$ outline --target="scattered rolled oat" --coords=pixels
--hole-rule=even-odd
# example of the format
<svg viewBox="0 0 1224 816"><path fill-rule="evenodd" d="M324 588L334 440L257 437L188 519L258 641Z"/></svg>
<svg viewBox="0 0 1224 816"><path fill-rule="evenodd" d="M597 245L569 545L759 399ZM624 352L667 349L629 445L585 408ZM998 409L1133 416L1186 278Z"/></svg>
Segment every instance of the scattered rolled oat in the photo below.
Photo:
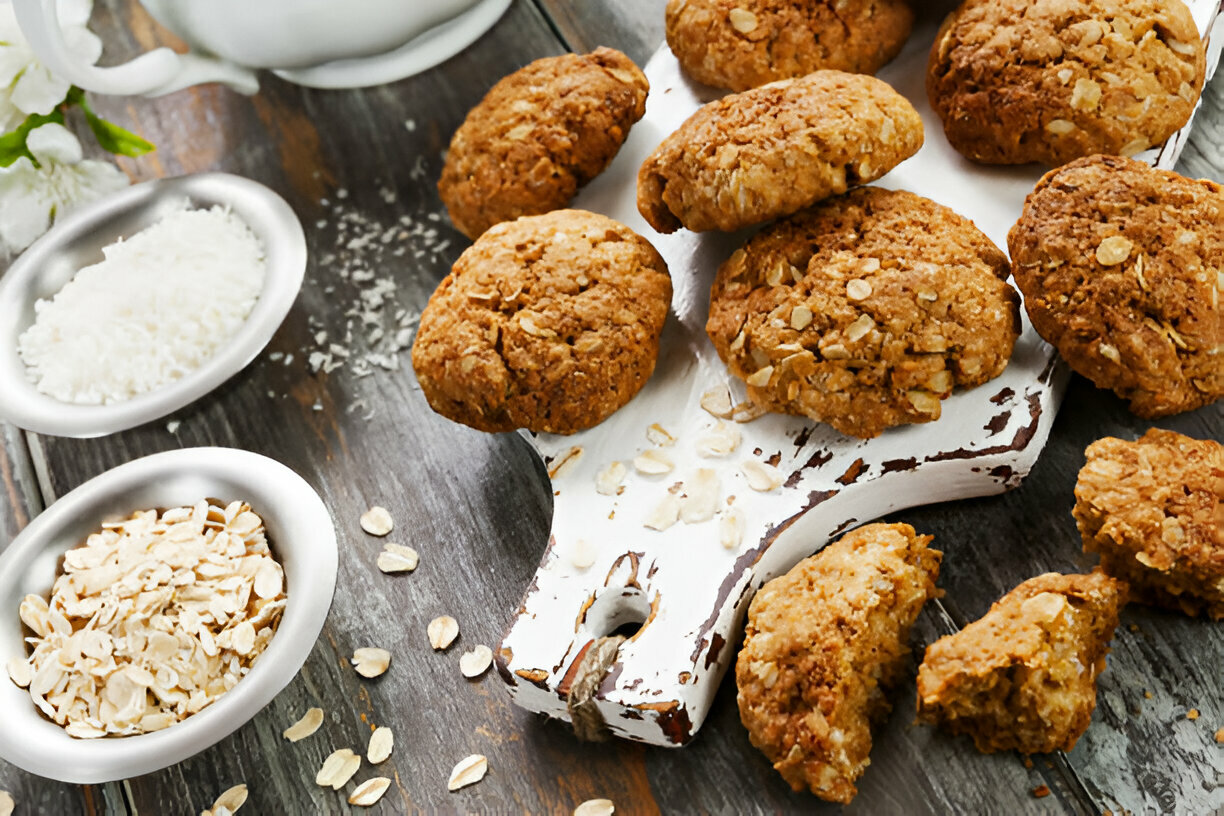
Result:
<svg viewBox="0 0 1224 816"><path fill-rule="evenodd" d="M445 650L452 644L459 634L459 625L453 617L444 615L435 618L428 624L427 631L429 642L434 650Z"/></svg>
<svg viewBox="0 0 1224 816"><path fill-rule="evenodd" d="M390 514L385 508L376 505L368 509L360 518L360 526L368 534L380 537L389 534L394 526L393 520Z"/></svg>
<svg viewBox="0 0 1224 816"><path fill-rule="evenodd" d="M738 448L742 437L740 429L734 424L719 420L709 432L697 441L697 450L700 455L706 457L722 457L728 455Z"/></svg>
<svg viewBox="0 0 1224 816"><path fill-rule="evenodd" d="M390 727L382 726L373 730L367 749L367 758L370 763L376 765L381 763L390 757L394 744L394 736Z"/></svg>
<svg viewBox="0 0 1224 816"><path fill-rule="evenodd" d="M614 461L598 473L596 480L596 491L603 495L615 495L619 493L627 471L626 465L619 461Z"/></svg>
<svg viewBox="0 0 1224 816"><path fill-rule="evenodd" d="M710 468L700 468L684 484L683 493L679 500L679 516L687 524L695 524L710 520L717 510L721 494L721 483L715 470Z"/></svg>
<svg viewBox="0 0 1224 816"><path fill-rule="evenodd" d="M237 812L245 803L248 797L248 789L246 784L238 784L224 791L216 800L210 810L215 816L223 813L232 814Z"/></svg>
<svg viewBox="0 0 1224 816"><path fill-rule="evenodd" d="M13 797L6 791L0 790L0 816L11 816L15 808L15 803Z"/></svg>
<svg viewBox="0 0 1224 816"><path fill-rule="evenodd" d="M657 423L653 423L647 429L646 436L651 443L661 447L669 447L674 445L677 438Z"/></svg>
<svg viewBox="0 0 1224 816"><path fill-rule="evenodd" d="M419 563L419 555L414 548L388 543L384 545L384 549L379 555L377 561L378 568L384 573L392 573L411 572L415 570Z"/></svg>
<svg viewBox="0 0 1224 816"><path fill-rule="evenodd" d="M585 570L594 564L597 554L595 546L585 539L576 539L570 550L569 559L572 565L578 569Z"/></svg>
<svg viewBox="0 0 1224 816"><path fill-rule="evenodd" d="M748 459L741 464L740 470L747 480L750 487L754 490L762 492L769 492L782 486L785 481L781 473L777 468L754 459Z"/></svg>
<svg viewBox="0 0 1224 816"><path fill-rule="evenodd" d="M295 723L283 731L283 737L291 742L296 742L314 734L322 725L324 718L324 713L322 709L317 707L312 707Z"/></svg>
<svg viewBox="0 0 1224 816"><path fill-rule="evenodd" d="M344 787L360 768L361 758L350 749L345 748L336 750L326 758L320 770L316 776L316 784L322 787L331 787L336 790Z"/></svg>
<svg viewBox="0 0 1224 816"><path fill-rule="evenodd" d="M462 654L459 663L461 672L467 679L474 679L485 673L491 665L493 656L490 648L484 644L475 646L473 650Z"/></svg>
<svg viewBox="0 0 1224 816"><path fill-rule="evenodd" d="M484 755L474 754L465 758L455 765L448 780L448 791L455 791L466 786L479 782L485 775L487 771L487 760Z"/></svg>
<svg viewBox="0 0 1224 816"><path fill-rule="evenodd" d="M680 499L673 494L668 493L644 520L643 525L648 528L658 531L663 531L674 525L679 518L680 508Z"/></svg>
<svg viewBox="0 0 1224 816"><path fill-rule="evenodd" d="M580 446L573 446L560 454L553 460L547 469L550 478L556 480L560 478L575 466L581 459L584 453L584 449Z"/></svg>
<svg viewBox="0 0 1224 816"><path fill-rule="evenodd" d="M357 673L366 678L374 678L384 673L387 669L391 660L391 654L386 650L375 647L362 647L355 650L351 662L355 667Z"/></svg>
<svg viewBox="0 0 1224 816"><path fill-rule="evenodd" d="M29 665L31 697L40 710L76 738L137 734L163 729L206 707L245 677L273 637L285 604L283 572L268 548L261 519L242 501L222 507L204 500L191 507L141 511L124 520L106 522L82 544L65 553L63 571L52 588L50 602L30 594L20 604L19 617L34 633Z"/></svg>
<svg viewBox="0 0 1224 816"><path fill-rule="evenodd" d="M673 461L658 448L647 450L633 459L634 468L643 475L660 475L670 472L674 467Z"/></svg>
<svg viewBox="0 0 1224 816"><path fill-rule="evenodd" d="M703 393L700 402L701 407L716 418L730 419L734 411L730 393L726 386L715 388Z"/></svg>
<svg viewBox="0 0 1224 816"><path fill-rule="evenodd" d="M348 803L354 805L365 807L371 806L378 802L390 786L391 780L386 777L375 777L359 785L348 798Z"/></svg>
<svg viewBox="0 0 1224 816"><path fill-rule="evenodd" d="M573 816L611 816L615 811L615 807L612 801L608 799L592 799L582 803L574 809Z"/></svg>
<svg viewBox="0 0 1224 816"><path fill-rule="evenodd" d="M733 550L738 548L742 542L746 524L746 520L743 511L738 508L730 507L723 511L719 517L719 541L724 548Z"/></svg>

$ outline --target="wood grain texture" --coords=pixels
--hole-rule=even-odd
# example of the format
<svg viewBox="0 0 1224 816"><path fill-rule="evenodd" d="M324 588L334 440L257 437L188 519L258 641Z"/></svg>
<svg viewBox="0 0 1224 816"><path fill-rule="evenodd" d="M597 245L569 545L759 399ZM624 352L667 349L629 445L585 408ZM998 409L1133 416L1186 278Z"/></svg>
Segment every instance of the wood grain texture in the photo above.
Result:
<svg viewBox="0 0 1224 816"><path fill-rule="evenodd" d="M458 656L479 642L494 646L538 564L549 525L552 498L542 469L519 437L482 435L446 422L429 411L407 366L358 378L350 365L328 375L311 373L304 360L318 330L342 338L358 285L340 276L345 254L338 214L403 228L403 255L366 253L371 271L396 281L391 307L418 312L465 242L445 224L433 185L450 133L496 79L533 59L563 49L543 13L524 0L472 49L422 76L367 91L315 92L265 77L262 94L250 100L216 87L189 90L156 100L97 99L99 111L161 145L153 156L122 163L138 179L211 169L240 173L266 183L289 200L307 227L312 257L303 294L265 353L226 385L175 415L176 434L162 421L100 440L38 439L49 494L57 495L128 459L171 448L215 444L246 448L286 462L320 491L336 522L342 551L338 587L329 621L304 669L265 711L215 747L164 771L103 789L51 784L0 763L0 787L14 792L24 812L195 814L231 785L246 781L252 793L244 813L348 813L344 795L314 786L314 774L332 748L363 750L373 725L391 725L397 751L377 770L365 765L345 792L372 775L390 776L394 785L373 812L565 812L588 797L611 797L621 813L838 812L805 794L793 794L749 743L738 721L732 680L726 680L700 738L680 752L620 743L580 745L560 726L513 708L496 677L467 681L458 674ZM913 724L913 681L895 694L896 709L881 731L852 813L1084 813L1122 806L1141 812L1209 812L1220 805L1206 785L1220 776L1220 749L1205 742L1223 722L1218 675L1224 652L1220 627L1132 607L1111 656L1093 726L1074 753L1036 760L1029 770L1016 755L980 756L968 742ZM1036 571L1086 567L1070 515L1071 491L1085 444L1106 433L1136 437L1146 428L1111 398L1077 380L1035 474L1014 494L901 513L945 551L944 603L927 607L915 631L915 648L981 614L997 596ZM661 0L549 2L557 30L578 51L609 43L643 63L662 39ZM125 58L165 38L131 0L99 1L94 23L108 44L107 61ZM374 503L386 505L399 525L388 540L417 547L422 565L411 575L384 576L373 565L381 544L360 531L357 517ZM9 430L0 463L15 474L0 511L5 542L37 505L36 482L18 432ZM483 783L452 794L444 786L452 764L474 751L488 755L491 769ZM360 679L346 662L355 647L380 645L394 654L389 672L372 682ZM438 613L458 617L463 634L445 654L429 649L424 626ZM1221 437L1220 407L1160 423L1199 436ZM295 745L279 733L314 704L328 712L320 732ZM1199 135L1185 160L1218 169L1221 127L1214 140ZM1213 111L1224 110L1223 80L1211 86ZM1183 708L1194 705L1204 713L1196 723L1185 720ZM1054 793L1038 800L1030 792L1044 783ZM412 233L418 225L439 230L435 237Z"/></svg>

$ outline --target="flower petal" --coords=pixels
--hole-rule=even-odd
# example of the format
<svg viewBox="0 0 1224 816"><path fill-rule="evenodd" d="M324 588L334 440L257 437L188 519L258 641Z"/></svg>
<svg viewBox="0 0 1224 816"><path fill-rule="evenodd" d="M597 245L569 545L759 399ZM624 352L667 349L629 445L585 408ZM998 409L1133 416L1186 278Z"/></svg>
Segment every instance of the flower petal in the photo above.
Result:
<svg viewBox="0 0 1224 816"><path fill-rule="evenodd" d="M26 248L49 228L51 219L51 206L47 195L48 177L42 175L24 156L7 169L0 170L0 248L8 252L17 252Z"/></svg>
<svg viewBox="0 0 1224 816"><path fill-rule="evenodd" d="M82 26L64 27L65 41L70 50L80 58L91 65L97 62L103 52L103 45L101 39L90 30Z"/></svg>
<svg viewBox="0 0 1224 816"><path fill-rule="evenodd" d="M76 164L82 160L82 147L77 137L61 124L49 123L29 131L26 142L27 148L40 164Z"/></svg>
<svg viewBox="0 0 1224 816"><path fill-rule="evenodd" d="M70 83L55 76L40 64L35 63L28 67L13 86L11 98L14 105L27 114L49 114L67 95Z"/></svg>

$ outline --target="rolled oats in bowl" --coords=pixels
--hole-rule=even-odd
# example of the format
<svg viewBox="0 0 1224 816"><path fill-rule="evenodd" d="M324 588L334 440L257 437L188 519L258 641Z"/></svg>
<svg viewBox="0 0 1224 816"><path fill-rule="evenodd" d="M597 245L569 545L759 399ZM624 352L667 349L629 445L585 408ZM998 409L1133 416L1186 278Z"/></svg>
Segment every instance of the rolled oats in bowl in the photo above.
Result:
<svg viewBox="0 0 1224 816"><path fill-rule="evenodd" d="M253 666L274 636L286 603L284 571L266 541L263 520L243 501L202 500L191 506L136 512L126 519L106 522L82 544L67 551L49 598L30 593L20 603L19 614L28 634L29 656L8 661L10 679L28 690L37 709L75 738L141 734L167 728L201 710L235 687Z"/></svg>

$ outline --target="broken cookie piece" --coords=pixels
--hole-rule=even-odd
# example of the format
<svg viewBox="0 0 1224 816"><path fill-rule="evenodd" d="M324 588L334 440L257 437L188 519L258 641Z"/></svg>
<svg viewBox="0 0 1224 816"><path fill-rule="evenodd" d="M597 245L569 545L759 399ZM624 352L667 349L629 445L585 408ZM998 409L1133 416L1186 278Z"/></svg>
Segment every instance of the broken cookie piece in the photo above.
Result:
<svg viewBox="0 0 1224 816"><path fill-rule="evenodd" d="M824 800L849 803L857 792L855 783L869 764L872 724L891 709L884 692L896 681L909 654L908 632L926 600L937 595L935 585L942 553L927 547L932 537L918 535L906 524L873 524L858 528L761 588L750 606L744 644L735 667L740 715L752 742L796 791L806 788Z"/></svg>
<svg viewBox="0 0 1224 816"><path fill-rule="evenodd" d="M1029 754L1071 749L1089 724L1096 700L1096 679L1105 667L1105 654L1126 598L1126 585L1098 569L1084 576L1049 573L1025 581L994 604L986 615L953 635L945 636L928 647L918 675L918 720L938 725L952 733L970 735L981 752L1013 750Z"/></svg>

